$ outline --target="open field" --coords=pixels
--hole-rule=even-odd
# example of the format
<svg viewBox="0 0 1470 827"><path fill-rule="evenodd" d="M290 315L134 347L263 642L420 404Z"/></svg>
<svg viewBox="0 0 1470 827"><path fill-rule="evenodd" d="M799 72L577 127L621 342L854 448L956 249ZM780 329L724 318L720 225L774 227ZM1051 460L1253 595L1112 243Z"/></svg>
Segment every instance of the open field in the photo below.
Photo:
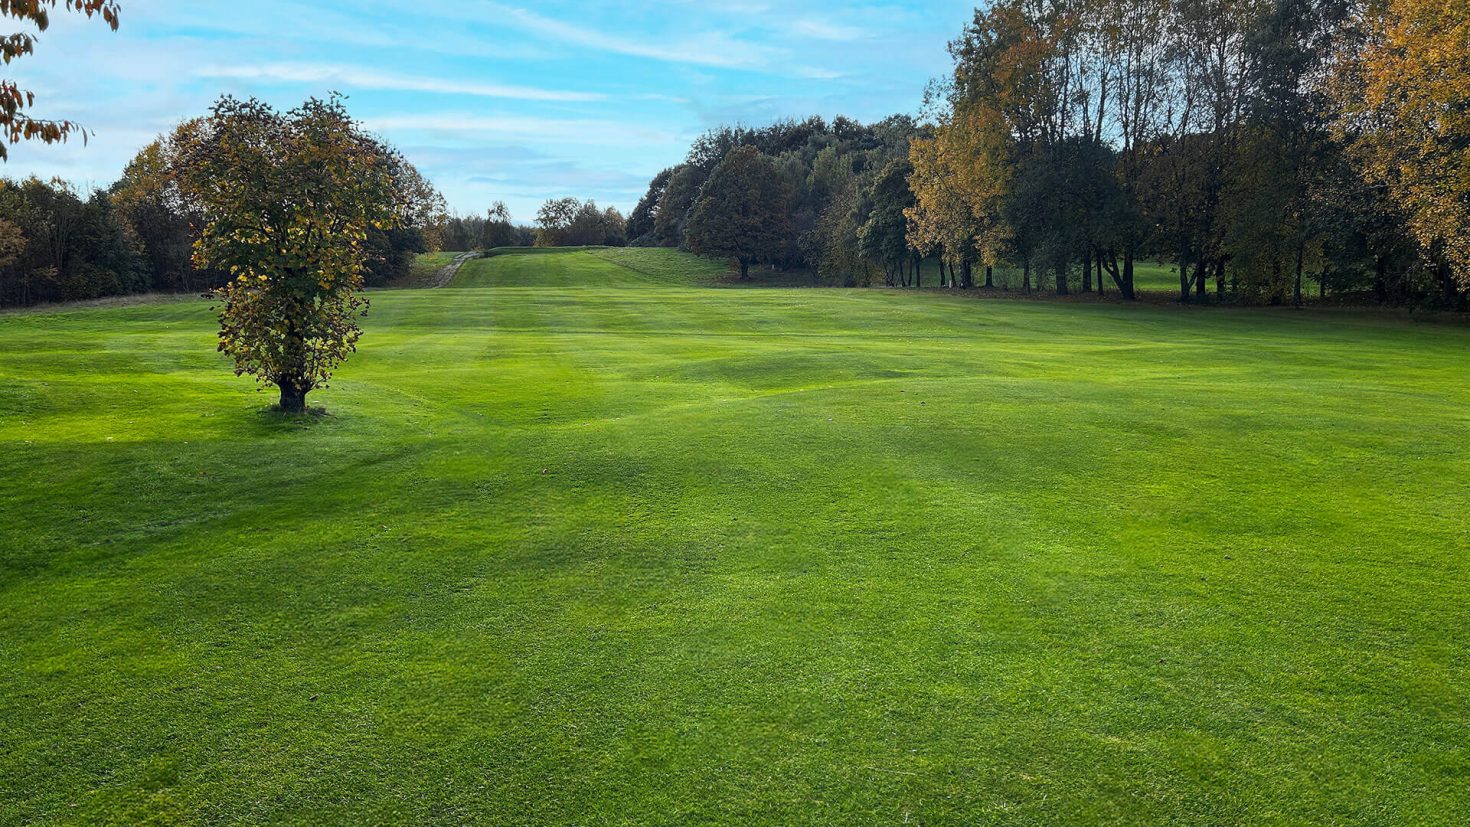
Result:
<svg viewBox="0 0 1470 827"><path fill-rule="evenodd" d="M465 265L451 289L375 292L360 351L312 401L330 415L283 419L214 352L214 324L202 300L0 316L0 823L186 821L577 823L1464 823L1470 789L1470 329L1379 316L980 300L936 292L705 289L712 265L663 250L494 256Z"/></svg>

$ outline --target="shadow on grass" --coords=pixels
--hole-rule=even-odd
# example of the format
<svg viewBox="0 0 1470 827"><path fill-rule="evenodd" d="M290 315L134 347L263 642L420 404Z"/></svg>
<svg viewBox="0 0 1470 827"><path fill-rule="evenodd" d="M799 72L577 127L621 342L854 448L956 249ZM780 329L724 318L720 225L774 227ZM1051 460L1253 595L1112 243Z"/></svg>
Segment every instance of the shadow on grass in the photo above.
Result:
<svg viewBox="0 0 1470 827"><path fill-rule="evenodd" d="M334 417L324 406L308 406L304 412L285 411L277 404L271 404L256 410L256 422L262 432L268 433L290 430L308 430L328 421Z"/></svg>

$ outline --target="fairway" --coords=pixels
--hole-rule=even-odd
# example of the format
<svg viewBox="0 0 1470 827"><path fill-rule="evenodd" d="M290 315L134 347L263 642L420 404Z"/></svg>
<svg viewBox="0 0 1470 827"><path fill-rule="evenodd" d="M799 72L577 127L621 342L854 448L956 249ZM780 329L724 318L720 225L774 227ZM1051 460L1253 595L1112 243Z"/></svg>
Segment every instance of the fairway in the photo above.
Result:
<svg viewBox="0 0 1470 827"><path fill-rule="evenodd" d="M359 350L310 402L328 415L284 418L214 351L216 326L204 300L0 314L0 823L136 822L1050 824L1464 823L1470 787L1470 329L1386 315L985 300L936 291L739 289L711 286L725 268L669 249L497 255L467 263L447 289L374 291Z"/></svg>

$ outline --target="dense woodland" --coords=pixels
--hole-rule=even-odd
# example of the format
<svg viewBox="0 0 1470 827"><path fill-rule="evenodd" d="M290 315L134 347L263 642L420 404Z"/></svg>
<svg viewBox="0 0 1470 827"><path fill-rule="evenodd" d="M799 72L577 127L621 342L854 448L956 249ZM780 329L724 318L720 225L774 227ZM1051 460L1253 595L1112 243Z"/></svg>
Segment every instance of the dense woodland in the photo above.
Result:
<svg viewBox="0 0 1470 827"><path fill-rule="evenodd" d="M1134 267L1141 260L1169 262L1179 275L1178 297L1185 301L1301 302L1305 289L1366 301L1464 308L1470 279L1470 74L1470 17L1452 0L1150 0L1004 0L982 8L950 48L955 71L930 87L920 121L897 115L872 125L814 118L755 129L722 127L696 141L684 163L658 174L628 220L631 243L676 246L785 268L804 267L829 284L916 284L926 258L943 262L935 276L948 286L990 285L996 267L1019 272L1021 290L1135 292Z"/></svg>

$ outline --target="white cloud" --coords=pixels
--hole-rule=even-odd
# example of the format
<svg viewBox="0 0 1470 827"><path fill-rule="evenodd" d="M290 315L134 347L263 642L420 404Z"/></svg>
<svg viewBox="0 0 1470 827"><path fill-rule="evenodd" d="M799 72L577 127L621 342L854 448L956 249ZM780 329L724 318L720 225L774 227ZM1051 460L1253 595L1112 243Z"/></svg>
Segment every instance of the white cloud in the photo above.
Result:
<svg viewBox="0 0 1470 827"><path fill-rule="evenodd" d="M842 72L814 67L801 67L796 70L797 75L804 78L823 80L834 80L847 76Z"/></svg>
<svg viewBox="0 0 1470 827"><path fill-rule="evenodd" d="M829 21L813 18L803 18L788 24L788 28L792 33L802 36L816 39L838 41L847 41L856 40L864 37L867 33L857 28Z"/></svg>
<svg viewBox="0 0 1470 827"><path fill-rule="evenodd" d="M595 29L586 28L539 15L525 9L513 7L497 7L504 16L504 21L520 29L564 43L614 53L662 61L725 68L760 68L770 65L779 55L768 47L743 42L720 35L689 33L674 41L648 42Z"/></svg>
<svg viewBox="0 0 1470 827"><path fill-rule="evenodd" d="M422 77L382 72L350 66L298 63L273 63L247 66L206 67L198 71L199 77L273 81L318 85L335 83L363 89L423 92L537 101L568 102L585 102L606 100L606 94L543 89L534 87Z"/></svg>
<svg viewBox="0 0 1470 827"><path fill-rule="evenodd" d="M609 120L587 119L561 119L519 115L495 115L448 113L433 113L420 115L394 115L364 118L364 124L370 129L383 132L418 131L451 134L461 134L478 139L492 137L499 140L510 139L539 143L578 144L596 146L623 145L643 148L662 145L681 146L684 137L671 130L666 131L642 125Z"/></svg>

